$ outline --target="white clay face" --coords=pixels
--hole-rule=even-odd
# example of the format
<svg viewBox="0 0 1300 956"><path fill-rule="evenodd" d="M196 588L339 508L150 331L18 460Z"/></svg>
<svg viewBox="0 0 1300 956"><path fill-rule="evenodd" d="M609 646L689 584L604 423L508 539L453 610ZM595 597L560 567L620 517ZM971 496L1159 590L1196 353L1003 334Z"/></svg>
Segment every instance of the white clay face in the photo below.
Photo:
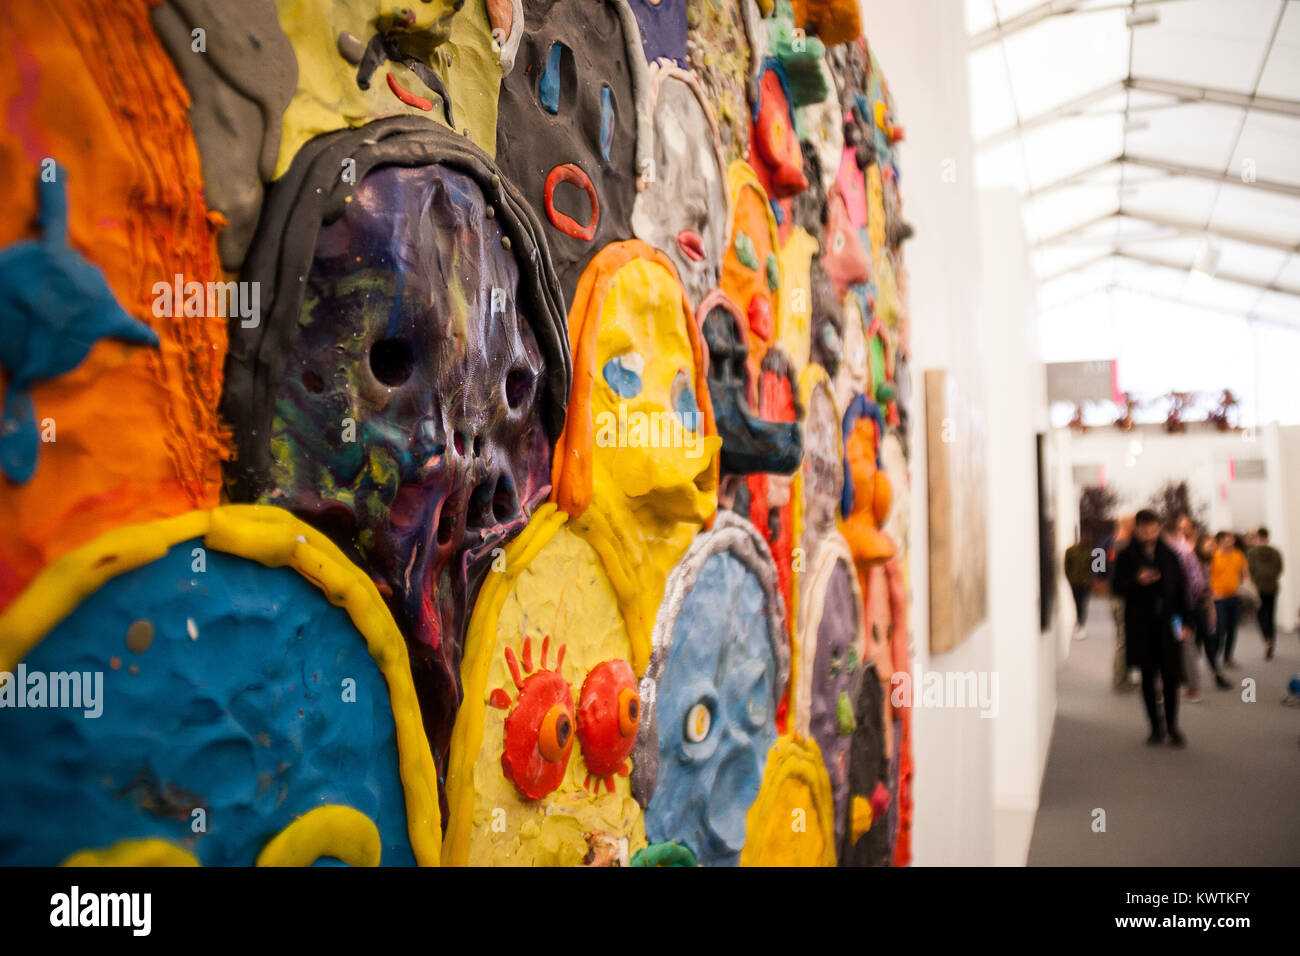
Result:
<svg viewBox="0 0 1300 956"><path fill-rule="evenodd" d="M676 268L693 307L719 283L721 264L727 236L727 217L721 214L728 204L725 174L720 157L713 147L713 130L705 109L691 85L669 73L661 82L655 108L655 168L653 181L638 195L632 217L634 234L667 254Z"/></svg>

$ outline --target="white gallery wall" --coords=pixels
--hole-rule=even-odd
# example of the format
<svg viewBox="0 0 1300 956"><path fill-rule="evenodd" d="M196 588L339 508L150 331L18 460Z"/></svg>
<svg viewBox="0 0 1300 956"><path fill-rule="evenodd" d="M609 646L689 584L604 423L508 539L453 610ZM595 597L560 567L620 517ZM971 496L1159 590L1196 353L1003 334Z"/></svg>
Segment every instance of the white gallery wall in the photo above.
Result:
<svg viewBox="0 0 1300 956"><path fill-rule="evenodd" d="M966 60L967 38L960 5L952 0L863 0L863 30L889 85L906 137L899 151L904 215L917 232L906 246L913 353L913 398L911 528L912 667L915 675L937 672L1009 673L998 675L1000 717L981 718L979 709L915 708L913 716L915 818L913 844L915 865L990 865L1007 857L997 851L997 793L1025 805L1034 800L1054 704L1055 654L1039 650L1053 643L1038 636L1034 433L1047 418L1041 392L1042 367L1030 336L1036 327L1028 302L1022 237L1014 237L1003 199L992 201L999 214L991 229L1018 244L1017 263L983 278L988 263L998 266L981 231L981 206L974 182ZM988 485L1005 525L989 520L989 618L951 653L932 656L929 650L928 520L924 372L942 368L968 381L984 381L983 394L971 396L983 406L987 439ZM1011 546L1020 551L1013 571L1002 567L1002 556ZM1000 765L1006 772L1006 786L997 783ZM980 290L987 281L994 284L990 296Z"/></svg>
<svg viewBox="0 0 1300 956"><path fill-rule="evenodd" d="M980 191L981 294L984 305L988 391L990 500L988 529L990 618L996 671L999 677L1001 705L994 723L994 801L997 825L996 863L1022 866L1026 859L1055 712L1055 677L1060 609L1057 605L1046 633L1040 630L1040 592L1037 434L1049 441L1045 369L1040 357L1035 292L1017 191L1010 189Z"/></svg>

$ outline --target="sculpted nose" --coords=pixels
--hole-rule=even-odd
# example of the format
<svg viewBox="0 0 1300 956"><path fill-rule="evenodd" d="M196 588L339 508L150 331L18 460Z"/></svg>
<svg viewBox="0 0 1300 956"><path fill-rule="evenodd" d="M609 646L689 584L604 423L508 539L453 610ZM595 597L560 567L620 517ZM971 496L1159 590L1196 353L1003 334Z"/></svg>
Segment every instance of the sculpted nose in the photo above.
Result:
<svg viewBox="0 0 1300 956"><path fill-rule="evenodd" d="M426 418L420 421L415 433L413 447L419 469L424 473L441 465L446 450L439 423L433 418Z"/></svg>

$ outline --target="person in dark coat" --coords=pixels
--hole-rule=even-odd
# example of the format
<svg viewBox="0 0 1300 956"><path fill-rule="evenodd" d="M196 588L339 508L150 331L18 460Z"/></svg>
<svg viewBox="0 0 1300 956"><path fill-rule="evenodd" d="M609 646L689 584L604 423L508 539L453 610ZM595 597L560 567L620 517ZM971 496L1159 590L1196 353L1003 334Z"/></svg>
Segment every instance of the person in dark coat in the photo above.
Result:
<svg viewBox="0 0 1300 956"><path fill-rule="evenodd" d="M1160 522L1153 512L1144 509L1137 514L1132 542L1117 556L1113 586L1116 593L1124 598L1128 666L1141 669L1143 697L1151 727L1148 744L1161 744L1167 732L1171 745L1181 748L1185 743L1177 722L1181 673L1181 641L1190 638L1191 609L1187 605L1185 581L1178 557L1160 538ZM1164 722L1162 727L1156 699L1156 678L1158 674L1163 688Z"/></svg>

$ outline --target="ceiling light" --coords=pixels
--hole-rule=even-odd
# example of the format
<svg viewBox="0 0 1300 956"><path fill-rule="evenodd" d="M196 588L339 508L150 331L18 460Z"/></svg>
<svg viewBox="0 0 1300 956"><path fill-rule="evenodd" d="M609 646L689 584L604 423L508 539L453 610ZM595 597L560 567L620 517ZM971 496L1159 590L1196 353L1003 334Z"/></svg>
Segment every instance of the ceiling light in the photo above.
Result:
<svg viewBox="0 0 1300 956"><path fill-rule="evenodd" d="M1216 271L1220 256L1220 250L1218 246L1207 240L1193 263L1191 270L1193 278L1202 278L1207 279L1212 278Z"/></svg>

